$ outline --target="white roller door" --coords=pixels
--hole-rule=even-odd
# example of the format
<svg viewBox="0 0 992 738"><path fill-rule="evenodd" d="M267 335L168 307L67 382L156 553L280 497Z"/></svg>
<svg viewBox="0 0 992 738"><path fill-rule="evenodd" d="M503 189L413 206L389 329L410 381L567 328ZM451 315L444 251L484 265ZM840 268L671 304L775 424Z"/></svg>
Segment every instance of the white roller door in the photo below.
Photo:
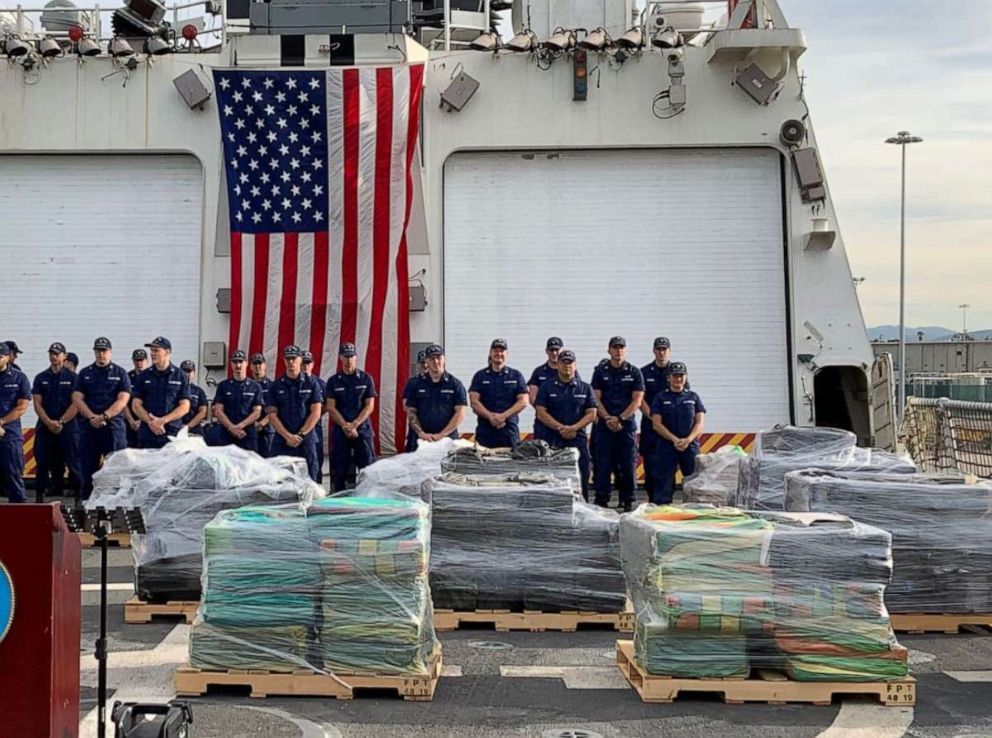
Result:
<svg viewBox="0 0 992 738"><path fill-rule="evenodd" d="M25 353L18 362L31 379L47 366L47 345L60 340L86 364L93 362L92 340L104 334L114 343L114 361L130 369L130 352L159 334L171 338L175 361L198 356L201 254L202 168L194 157L183 155L1 155L0 166L0 256L3 266L3 287L0 291L1 340L14 339Z"/></svg>
<svg viewBox="0 0 992 738"><path fill-rule="evenodd" d="M609 337L618 333L628 340L628 359L640 366L650 362L653 337L666 334L673 341L673 358L688 363L692 387L699 391L707 407L707 432L752 432L789 419L789 371L780 161L776 152L762 149L681 150L521 152L476 152L455 154L446 162L444 188L444 338L450 370L468 384L473 372L485 365L489 341L497 335L509 339L511 365L528 374L542 359L546 337L557 334L577 353L580 371L586 379L605 355ZM462 431L474 429L475 418L468 418ZM520 425L532 428L530 410Z"/></svg>

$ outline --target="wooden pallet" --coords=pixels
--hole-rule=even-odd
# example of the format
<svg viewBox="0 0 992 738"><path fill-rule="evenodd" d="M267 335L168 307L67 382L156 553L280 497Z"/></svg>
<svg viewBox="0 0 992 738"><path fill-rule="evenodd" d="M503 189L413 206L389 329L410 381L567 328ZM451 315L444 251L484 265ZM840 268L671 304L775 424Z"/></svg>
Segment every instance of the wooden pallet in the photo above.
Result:
<svg viewBox="0 0 992 738"><path fill-rule="evenodd" d="M112 532L108 537L108 546L112 547L127 548L131 548L131 538L130 533L124 532ZM76 534L83 548L93 548L99 546L96 538L93 534L86 532L77 532Z"/></svg>
<svg viewBox="0 0 992 738"><path fill-rule="evenodd" d="M355 690L394 691L406 701L432 701L442 672L441 648L439 644L431 658L430 676L373 674L369 675L339 673L332 676L301 670L285 673L266 671L232 670L219 671L203 670L187 666L178 668L175 675L175 688L177 696L199 696L207 694L211 687L249 687L251 697L289 696L327 697L348 700L362 695Z"/></svg>
<svg viewBox="0 0 992 738"><path fill-rule="evenodd" d="M164 603L149 603L139 600L136 595L125 603L124 609L125 623L132 624L142 624L151 622L155 618L181 618L187 623L192 623L200 603L196 601L171 601Z"/></svg>
<svg viewBox="0 0 992 738"><path fill-rule="evenodd" d="M513 612L508 610L492 610L456 611L448 609L434 609L434 629L439 632L452 631L466 624L475 624L492 625L498 632L519 631L541 632L550 631L575 632L581 626L608 626L615 630L632 632L634 628L634 614L630 612L602 613L587 611L542 612L536 611Z"/></svg>
<svg viewBox="0 0 992 738"><path fill-rule="evenodd" d="M937 632L951 634L955 634L962 630L973 633L986 634L992 634L992 614L968 614L962 613L934 614L921 613L917 614L890 614L890 619L893 630L900 632L913 633L920 633Z"/></svg>
<svg viewBox="0 0 992 738"><path fill-rule="evenodd" d="M758 670L758 676L746 679L707 679L675 678L648 674L635 660L632 641L620 640L617 644L617 663L624 676L645 702L658 703L672 703L682 692L719 694L725 703L738 704L749 702L761 702L769 704L782 704L796 702L828 706L836 695L866 694L875 697L885 706L913 706L916 701L916 679L909 677L892 681L862 682L802 682L791 680L782 672L775 670Z"/></svg>

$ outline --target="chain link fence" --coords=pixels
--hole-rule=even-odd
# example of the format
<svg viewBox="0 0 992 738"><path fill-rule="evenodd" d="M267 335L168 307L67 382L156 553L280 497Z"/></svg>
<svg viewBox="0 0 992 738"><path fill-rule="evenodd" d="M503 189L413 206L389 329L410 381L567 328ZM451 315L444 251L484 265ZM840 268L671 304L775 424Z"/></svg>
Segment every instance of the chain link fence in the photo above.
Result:
<svg viewBox="0 0 992 738"><path fill-rule="evenodd" d="M984 478L992 478L992 403L959 401L946 399L910 398L905 411L900 434L908 452L923 472L932 473L953 472L973 475Z"/></svg>

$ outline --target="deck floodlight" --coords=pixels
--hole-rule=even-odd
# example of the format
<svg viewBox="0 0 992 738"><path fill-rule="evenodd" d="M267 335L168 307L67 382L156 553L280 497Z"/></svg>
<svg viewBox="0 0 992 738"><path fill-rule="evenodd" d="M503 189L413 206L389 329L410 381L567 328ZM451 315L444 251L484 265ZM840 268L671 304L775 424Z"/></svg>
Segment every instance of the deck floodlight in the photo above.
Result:
<svg viewBox="0 0 992 738"><path fill-rule="evenodd" d="M157 36L151 36L146 39L144 43L144 53L154 56L168 54L173 50L171 45L163 39Z"/></svg>
<svg viewBox="0 0 992 738"><path fill-rule="evenodd" d="M624 33L620 38L616 40L616 45L624 49L632 51L642 48L644 44L643 34L640 28L635 27Z"/></svg>
<svg viewBox="0 0 992 738"><path fill-rule="evenodd" d="M90 38L84 38L77 44L77 54L82 57L93 57L101 54L102 50L98 42Z"/></svg>
<svg viewBox="0 0 992 738"><path fill-rule="evenodd" d="M575 45L576 37L574 31L565 29L558 27L548 39L540 45L549 51L564 52L571 50Z"/></svg>
<svg viewBox="0 0 992 738"><path fill-rule="evenodd" d="M30 47L20 39L16 37L9 37L4 44L4 50L8 58L17 58L22 57L28 54L30 50Z"/></svg>
<svg viewBox="0 0 992 738"><path fill-rule="evenodd" d="M504 48L509 51L519 53L526 53L534 50L538 46L537 38L533 31L526 29L513 37L510 41L505 44Z"/></svg>
<svg viewBox="0 0 992 738"><path fill-rule="evenodd" d="M578 42L578 47L593 51L602 51L609 43L609 38L604 28L600 27L587 34L582 40Z"/></svg>
<svg viewBox="0 0 992 738"><path fill-rule="evenodd" d="M116 37L111 40L108 49L109 53L116 58L123 58L131 56L135 54L135 50L127 40L121 37Z"/></svg>
<svg viewBox="0 0 992 738"><path fill-rule="evenodd" d="M499 48L499 35L494 31L486 31L470 43L469 47L473 50L490 52L495 51Z"/></svg>
<svg viewBox="0 0 992 738"><path fill-rule="evenodd" d="M681 34L669 26L657 32L654 36L652 40L653 45L659 48L666 49L678 48L684 45L684 40Z"/></svg>
<svg viewBox="0 0 992 738"><path fill-rule="evenodd" d="M45 59L51 59L62 55L63 51L62 46L54 39L50 37L44 37L39 43L39 52Z"/></svg>

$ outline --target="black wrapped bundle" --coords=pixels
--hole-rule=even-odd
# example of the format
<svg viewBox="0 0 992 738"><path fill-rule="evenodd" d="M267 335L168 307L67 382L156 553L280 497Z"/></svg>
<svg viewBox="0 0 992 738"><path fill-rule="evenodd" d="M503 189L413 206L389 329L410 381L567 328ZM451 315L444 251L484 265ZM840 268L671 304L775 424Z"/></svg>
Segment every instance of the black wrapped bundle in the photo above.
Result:
<svg viewBox="0 0 992 738"><path fill-rule="evenodd" d="M858 516L862 521L887 529L892 533L894 569L892 582L886 593L887 608L897 613L983 613L992 611L992 483L966 484L963 479L922 475L891 475L806 470L789 473L786 478L786 502L788 509L799 511L827 511Z"/></svg>
<svg viewBox="0 0 992 738"><path fill-rule="evenodd" d="M525 441L515 449L488 449L477 446L454 448L442 462L442 472L478 475L538 474L568 481L574 490L579 490L578 450L570 448L553 449L545 441Z"/></svg>

